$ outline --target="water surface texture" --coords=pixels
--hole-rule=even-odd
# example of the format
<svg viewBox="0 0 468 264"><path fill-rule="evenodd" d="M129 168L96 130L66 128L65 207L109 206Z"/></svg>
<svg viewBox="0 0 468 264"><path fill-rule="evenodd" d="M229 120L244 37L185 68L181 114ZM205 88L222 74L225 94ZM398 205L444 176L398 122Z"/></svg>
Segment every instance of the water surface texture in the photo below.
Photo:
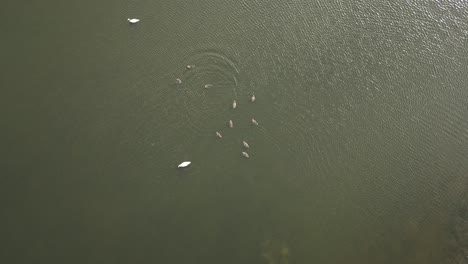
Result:
<svg viewBox="0 0 468 264"><path fill-rule="evenodd" d="M468 166L468 4L464 1L370 1L297 0L291 1L225 0L163 1L84 1L72 3L53 1L11 2L4 7L1 28L2 146L1 205L1 263L233 263L293 264L298 263L371 263L428 264L451 263L460 250L455 219L466 209L461 201L466 194ZM193 162L187 169L176 169L185 159ZM131 26L126 20L135 16L142 22ZM241 141L247 141L251 148L245 150ZM247 151L250 158L244 158L241 151ZM224 136L217 140L216 131ZM233 99L238 107L232 110Z"/></svg>

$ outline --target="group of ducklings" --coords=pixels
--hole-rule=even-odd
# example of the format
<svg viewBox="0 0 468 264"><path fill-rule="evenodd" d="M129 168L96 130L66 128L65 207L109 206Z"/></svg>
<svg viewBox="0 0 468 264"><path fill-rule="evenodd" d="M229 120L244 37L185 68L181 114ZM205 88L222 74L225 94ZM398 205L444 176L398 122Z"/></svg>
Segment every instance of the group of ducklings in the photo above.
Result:
<svg viewBox="0 0 468 264"><path fill-rule="evenodd" d="M243 157L248 158L250 157L248 153L246 151L242 151L242 153ZM230 128L234 128L234 124L232 120L230 120L229 119L228 124ZM250 148L249 144L245 141L242 142L245 149ZM218 131L215 132L217 138L220 139L222 138L222 134ZM252 124L257 126L259 125L257 121L256 120L252 118L251 120ZM236 109L237 105L237 104L236 100L233 100L232 107L234 109ZM251 102L254 103L256 99L255 95L252 95L250 99Z"/></svg>
<svg viewBox="0 0 468 264"><path fill-rule="evenodd" d="M248 158L250 157L248 153L246 151L242 151L242 153L243 157ZM186 68L187 70L191 70L195 68L195 65L187 65ZM250 148L249 144L245 141L242 142L245 149ZM215 132L217 138L220 139L222 138L222 134L218 131ZM229 127L232 128L234 127L234 124L232 120L229 120L228 123ZM252 118L251 121L252 124L257 126L259 125L257 121L256 120ZM236 100L233 100L232 107L234 109L236 109L237 105L237 104ZM254 103L256 99L255 95L252 95L250 99L251 102ZM176 84L181 84L182 82L183 81L179 78L176 78ZM213 86L211 84L207 84L206 83L205 88L209 88Z"/></svg>

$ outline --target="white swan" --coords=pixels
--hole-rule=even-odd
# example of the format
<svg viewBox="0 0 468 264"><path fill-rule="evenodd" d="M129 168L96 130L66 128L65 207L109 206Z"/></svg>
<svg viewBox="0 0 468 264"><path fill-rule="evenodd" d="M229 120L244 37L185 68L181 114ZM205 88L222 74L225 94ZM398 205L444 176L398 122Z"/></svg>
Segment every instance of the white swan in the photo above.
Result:
<svg viewBox="0 0 468 264"><path fill-rule="evenodd" d="M244 141L243 140L243 145L245 148L249 148L250 147L248 143Z"/></svg>
<svg viewBox="0 0 468 264"><path fill-rule="evenodd" d="M233 126L233 121L231 120L229 120L229 127L232 128L233 128L234 124Z"/></svg>
<svg viewBox="0 0 468 264"><path fill-rule="evenodd" d="M232 106L234 110L237 106L237 104L236 100L234 100Z"/></svg>
<svg viewBox="0 0 468 264"><path fill-rule="evenodd" d="M189 161L185 161L183 162L177 166L179 167L177 168L183 168L188 166L192 163Z"/></svg>
<svg viewBox="0 0 468 264"><path fill-rule="evenodd" d="M217 138L220 138L221 140L222 136L221 133L217 132L216 133Z"/></svg>
<svg viewBox="0 0 468 264"><path fill-rule="evenodd" d="M242 152L242 154L245 158L249 158L249 154L246 152Z"/></svg>
<svg viewBox="0 0 468 264"><path fill-rule="evenodd" d="M258 122L254 119L251 119L251 120L253 124L258 126Z"/></svg>
<svg viewBox="0 0 468 264"><path fill-rule="evenodd" d="M128 18L127 21L128 19L129 23L134 24L138 23L140 20L141 19L133 18Z"/></svg>
<svg viewBox="0 0 468 264"><path fill-rule="evenodd" d="M252 95L251 100L252 103L255 102L256 98L255 95Z"/></svg>

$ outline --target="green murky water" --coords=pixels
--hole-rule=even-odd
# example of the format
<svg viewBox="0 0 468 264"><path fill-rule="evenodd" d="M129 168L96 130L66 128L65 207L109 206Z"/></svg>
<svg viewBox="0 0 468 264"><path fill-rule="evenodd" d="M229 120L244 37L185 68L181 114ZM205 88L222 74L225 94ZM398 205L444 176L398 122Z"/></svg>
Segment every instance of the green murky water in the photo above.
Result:
<svg viewBox="0 0 468 264"><path fill-rule="evenodd" d="M207 1L83 1L69 4L56 1L6 4L1 25L3 152L2 195L2 262L7 263L322 263L441 263L454 252L447 244L453 234L453 222L466 188L468 145L467 4L460 1ZM249 142L249 159L242 157L242 141ZM185 171L176 168L184 159L193 162ZM140 17L141 23L128 25L127 17ZM223 139L216 139L215 131L222 133ZM237 109L232 109L232 100L237 100ZM250 124L253 117L260 125ZM249 102L254 93L257 101Z"/></svg>

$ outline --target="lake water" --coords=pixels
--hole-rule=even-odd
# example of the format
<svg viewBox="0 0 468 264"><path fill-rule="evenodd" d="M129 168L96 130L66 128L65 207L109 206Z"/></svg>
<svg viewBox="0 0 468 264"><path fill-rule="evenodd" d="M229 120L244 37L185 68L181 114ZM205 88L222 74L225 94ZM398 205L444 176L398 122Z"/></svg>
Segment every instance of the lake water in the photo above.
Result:
<svg viewBox="0 0 468 264"><path fill-rule="evenodd" d="M465 210L468 168L468 4L464 1L332 1L328 0L260 1L198 1L84 1L74 2L48 1L12 2L3 7L1 28L3 164L1 180L2 263L265 263L269 264L326 263L451 263L461 249L460 231L456 224ZM193 162L187 169L176 169L185 159ZM128 17L141 18L140 24L128 25ZM250 148L245 150L241 141L249 142ZM243 158L241 151L247 151L251 158ZM216 139L215 131L222 133L223 139ZM232 109L232 101L237 100L237 109ZM249 102L253 93L258 100ZM250 124L253 117L260 125Z"/></svg>

